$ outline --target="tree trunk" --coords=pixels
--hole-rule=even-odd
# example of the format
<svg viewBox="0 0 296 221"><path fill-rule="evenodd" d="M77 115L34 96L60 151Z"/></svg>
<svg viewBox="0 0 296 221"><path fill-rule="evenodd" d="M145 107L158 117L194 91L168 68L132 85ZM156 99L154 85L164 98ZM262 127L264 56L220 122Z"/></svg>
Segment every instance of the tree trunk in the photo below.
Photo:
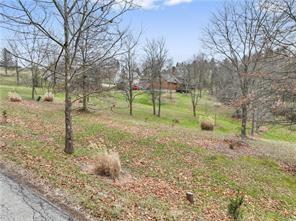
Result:
<svg viewBox="0 0 296 221"><path fill-rule="evenodd" d="M87 111L87 97L84 93L83 98L83 105L82 109L83 111Z"/></svg>
<svg viewBox="0 0 296 221"><path fill-rule="evenodd" d="M193 116L196 117L196 105L192 104L193 112Z"/></svg>
<svg viewBox="0 0 296 221"><path fill-rule="evenodd" d="M158 103L158 112L157 116L160 117L161 109L161 92L159 92Z"/></svg>
<svg viewBox="0 0 296 221"><path fill-rule="evenodd" d="M197 107L196 97L200 95L197 94L197 92L195 89L190 93L191 97L192 106L193 116L196 117L196 105Z"/></svg>
<svg viewBox="0 0 296 221"><path fill-rule="evenodd" d="M214 93L214 88L213 90L214 85L213 87L214 83L213 85L213 80L211 76L210 86L210 90L209 91L210 95L213 95Z"/></svg>
<svg viewBox="0 0 296 221"><path fill-rule="evenodd" d="M55 94L56 90L56 82L57 84L56 80L57 82L56 71L54 71L53 74L53 87L52 85L53 89L53 93Z"/></svg>
<svg viewBox="0 0 296 221"><path fill-rule="evenodd" d="M242 139L246 139L247 133L247 105L245 104L243 104L241 108L242 108L242 119L241 124L242 122L241 127L241 135Z"/></svg>
<svg viewBox="0 0 296 221"><path fill-rule="evenodd" d="M152 95L152 99L153 109L153 115L156 115L156 110L155 99L154 95Z"/></svg>
<svg viewBox="0 0 296 221"><path fill-rule="evenodd" d="M131 117L133 114L133 103L132 96L129 101L129 113Z"/></svg>
<svg viewBox="0 0 296 221"><path fill-rule="evenodd" d="M34 94L35 96L35 86L33 84L32 89L32 100L36 99L35 98Z"/></svg>
<svg viewBox="0 0 296 221"><path fill-rule="evenodd" d="M133 106L132 102L133 103L131 99L129 102L129 113L131 117L133 114L133 107L132 104Z"/></svg>
<svg viewBox="0 0 296 221"><path fill-rule="evenodd" d="M16 58L16 78L17 84L19 87L19 70L18 65L18 61Z"/></svg>
<svg viewBox="0 0 296 221"><path fill-rule="evenodd" d="M131 80L129 80L129 97L128 95L129 101L129 113L131 117L133 114L133 81ZM129 78L131 78L131 75L129 75Z"/></svg>
<svg viewBox="0 0 296 221"><path fill-rule="evenodd" d="M34 100L35 90L35 71L33 68L32 73L32 95L31 93L32 100Z"/></svg>
<svg viewBox="0 0 296 221"><path fill-rule="evenodd" d="M74 152L73 143L73 139L72 120L72 104L68 86L65 88L67 88L65 94L65 147L64 151L69 154L73 153Z"/></svg>
<svg viewBox="0 0 296 221"><path fill-rule="evenodd" d="M8 68L9 67L5 66L5 74L8 75Z"/></svg>
<svg viewBox="0 0 296 221"><path fill-rule="evenodd" d="M82 85L83 89L83 105L82 109L83 111L87 111L87 98L86 83L86 77L87 76L83 75L83 83L82 81L83 87Z"/></svg>
<svg viewBox="0 0 296 221"><path fill-rule="evenodd" d="M255 132L258 133L259 131L260 125L258 117L258 113L256 111L255 120L256 124L255 128Z"/></svg>
<svg viewBox="0 0 296 221"><path fill-rule="evenodd" d="M65 147L64 152L70 154L74 152L73 141L72 120L72 112L71 114L72 109L72 105L70 91L70 75L69 71L70 67L69 62L70 64L69 44L68 46L69 38L69 34L68 13L68 9L67 0L64 0L64 41L65 39L64 48L64 55L65 63L64 67L65 81Z"/></svg>
<svg viewBox="0 0 296 221"><path fill-rule="evenodd" d="M160 117L161 109L161 96L162 84L161 77L161 73L159 73L159 89L158 104L158 112L157 116Z"/></svg>
<svg viewBox="0 0 296 221"><path fill-rule="evenodd" d="M254 136L254 133L256 129L256 121L255 116L256 112L255 114L256 111L254 110L252 114L252 119L251 132L251 136Z"/></svg>

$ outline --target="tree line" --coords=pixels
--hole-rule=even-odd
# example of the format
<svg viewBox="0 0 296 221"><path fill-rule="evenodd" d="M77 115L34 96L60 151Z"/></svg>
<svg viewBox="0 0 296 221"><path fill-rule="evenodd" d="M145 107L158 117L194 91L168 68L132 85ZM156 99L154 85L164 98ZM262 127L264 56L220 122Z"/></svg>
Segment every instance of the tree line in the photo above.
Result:
<svg viewBox="0 0 296 221"><path fill-rule="evenodd" d="M72 103L78 100L82 100L82 110L87 112L89 96L108 90L115 89L114 80L119 74L120 86L129 105L129 112L132 116L134 98L144 92L134 88L139 80L145 84L145 90L150 96L153 114L160 117L161 111L164 76L169 73L170 77L181 85L183 92L190 94L193 116L197 117L198 103L205 90L222 102L234 106L237 110L241 120L241 136L245 139L247 135L247 125L250 121L252 134L262 125L273 122L293 125L296 121L296 112L295 31L296 25L295 0L281 0L277 1L265 0L259 1L255 0L247 1L227 2L222 9L214 13L209 25L205 28L202 40L205 46L204 52L184 62L179 62L173 68L164 39L147 40L141 51L144 55L141 61L138 57L140 33L137 37L121 24L123 15L139 7L131 1L112 1L87 0L83 1L61 0L43 1L5 0L0 3L0 15L2 26L13 33L14 38L9 41L9 49L3 49L1 63L3 67L10 67L13 60L16 67L22 66L28 67L31 73L32 96L34 100L35 89L38 85L38 79L42 79L48 89L54 92L61 90L65 95L65 153L74 152L72 122ZM110 83L107 88L102 86L104 82ZM19 72L16 80L19 82Z"/></svg>

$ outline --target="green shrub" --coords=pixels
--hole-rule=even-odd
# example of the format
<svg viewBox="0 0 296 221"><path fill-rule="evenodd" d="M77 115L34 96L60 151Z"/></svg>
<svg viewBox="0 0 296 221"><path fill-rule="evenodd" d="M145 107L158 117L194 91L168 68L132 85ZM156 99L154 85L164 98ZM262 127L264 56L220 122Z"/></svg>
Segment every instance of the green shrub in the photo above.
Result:
<svg viewBox="0 0 296 221"><path fill-rule="evenodd" d="M236 194L235 199L231 199L229 204L228 205L228 214L235 220L242 220L242 212L241 207L244 201L244 196L241 194L240 193L239 189Z"/></svg>

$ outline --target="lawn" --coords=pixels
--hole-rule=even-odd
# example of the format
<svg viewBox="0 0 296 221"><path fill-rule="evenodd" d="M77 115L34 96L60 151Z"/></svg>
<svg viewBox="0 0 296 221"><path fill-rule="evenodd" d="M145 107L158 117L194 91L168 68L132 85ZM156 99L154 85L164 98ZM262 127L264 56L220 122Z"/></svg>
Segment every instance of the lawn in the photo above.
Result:
<svg viewBox="0 0 296 221"><path fill-rule="evenodd" d="M114 92L102 95L90 101L97 111L93 113L73 112L75 154L71 155L63 154L63 136L64 130L62 94L58 95L54 103L30 101L30 88L22 86L0 85L1 111L6 110L8 115L8 123L0 125L2 139L1 162L11 162L33 173L36 178L46 183L56 190L62 191L67 197L68 201L80 206L80 208L99 220L230 220L227 211L228 204L238 189L244 194L243 215L244 220L296 220L296 180L295 171L286 171L282 165L296 165L296 134L282 127L271 127L266 133L258 135L258 140L251 141L249 147L243 147L230 150L223 140L239 133L240 122L231 118L232 109L223 106L217 110L213 107L214 99L205 94L200 101L197 119L192 117L189 95L174 94L173 99L165 95L161 119L152 115L152 109L148 94L142 94L136 98L133 117L129 116L126 102L120 92ZM105 149L117 151L121 157L123 172L122 179L116 182L109 179L83 172L82 166ZM217 126L214 132L200 131L199 122L203 119L213 118L217 113ZM7 100L7 93L13 90L17 92L26 100L20 103L12 103ZM185 194L189 191L194 194L195 201L193 205L186 201ZM112 112L109 107L115 103L115 108ZM173 123L173 119L178 119L180 123ZM39 89L38 93L43 94L43 90Z"/></svg>

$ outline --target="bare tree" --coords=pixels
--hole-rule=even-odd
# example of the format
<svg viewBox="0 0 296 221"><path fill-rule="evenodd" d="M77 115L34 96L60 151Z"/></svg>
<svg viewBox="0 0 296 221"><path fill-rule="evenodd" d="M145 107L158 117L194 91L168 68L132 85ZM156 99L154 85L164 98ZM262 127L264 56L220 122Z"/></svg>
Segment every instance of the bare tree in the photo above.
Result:
<svg viewBox="0 0 296 221"><path fill-rule="evenodd" d="M45 69L41 65L46 65L50 47L48 40L40 39L38 37L37 31L38 30L34 29L30 31L32 33L31 37L27 36L24 31L16 33L14 41L10 40L9 43L11 51L14 55L17 55L16 60L18 60L18 57L25 57L27 60L21 60L23 66L31 70L31 85L32 89L31 98L34 100L36 92L36 89L39 85L39 78L41 78ZM18 77L18 66L17 69L17 79Z"/></svg>
<svg viewBox="0 0 296 221"><path fill-rule="evenodd" d="M20 72L18 59L16 56L15 60L15 64L16 76L16 80L18 87L20 83Z"/></svg>
<svg viewBox="0 0 296 221"><path fill-rule="evenodd" d="M273 89L273 100L275 101L273 105L273 112L283 117L280 123L293 125L292 124L296 124L296 67L295 63L296 59L296 0L278 0L274 1L266 0L261 2L262 4L268 12L272 14L272 19L270 19L265 23L264 28L266 34L271 41L273 41L274 49L268 53L273 55L271 60L269 58L269 64L266 68L269 74L267 79ZM269 31L272 26L277 31L271 32Z"/></svg>
<svg viewBox="0 0 296 221"><path fill-rule="evenodd" d="M183 81L187 88L190 93L191 98L192 110L193 116L196 117L196 114L198 102L201 97L201 95L203 87L202 87L204 79L204 76L206 76L209 69L208 68L207 60L205 58L203 54L200 55L195 57L194 58L192 63L190 63L184 64L185 71L184 72L184 79Z"/></svg>
<svg viewBox="0 0 296 221"><path fill-rule="evenodd" d="M3 68L4 66L5 71L5 75L8 75L8 68L14 66L14 63L12 54L5 48L2 49L1 59L0 63Z"/></svg>
<svg viewBox="0 0 296 221"><path fill-rule="evenodd" d="M192 69L191 64L187 62L183 62L181 63L177 63L176 68L176 73L178 73L178 76L177 76L181 83L181 86L179 86L178 90L180 90L180 92L185 92L186 94L187 95L190 91L190 77Z"/></svg>
<svg viewBox="0 0 296 221"><path fill-rule="evenodd" d="M214 94L214 90L215 84L214 86L215 77L216 77L218 73L217 72L217 65L214 59L215 58L212 58L209 64L209 68L210 74L209 79L209 83L208 87L210 95L213 95Z"/></svg>
<svg viewBox="0 0 296 221"><path fill-rule="evenodd" d="M57 58L56 63L60 61L63 65L63 72L58 74L63 75L65 98L65 146L64 151L67 153L73 153L74 149L73 144L72 115L72 100L71 93L73 89L71 85L72 81L86 71L81 69L77 62L79 46L84 34L89 30L103 29L107 33L113 34L112 28L109 30L113 23L120 23L120 17L132 7L132 2L108 0L107 1L91 0L80 1L60 0L45 1L41 0L30 1L18 0L10 0L8 1L1 1L0 6L0 13L2 20L2 25L8 29L16 32L21 28L28 27L36 29L40 38L48 39L57 47ZM102 56L98 56L92 61L100 60ZM118 40L122 37L123 33L117 35ZM29 36L33 34L30 32L26 32Z"/></svg>
<svg viewBox="0 0 296 221"><path fill-rule="evenodd" d="M250 85L252 81L251 76L258 71L258 65L262 60L266 51L272 46L272 42L266 37L265 32L262 27L270 15L268 11L256 1L252 0L253 1L246 1L226 4L222 10L215 14L208 28L205 29L206 36L203 40L207 47L213 52L229 60L231 65L231 69L236 73L239 83L239 89L240 97L239 101L242 112L241 133L242 138L246 138L247 132L248 109L249 99Z"/></svg>
<svg viewBox="0 0 296 221"><path fill-rule="evenodd" d="M122 46L123 48L123 40L127 37L124 37L126 31L121 31L119 27L119 23L113 22L106 28L105 26L100 28L94 29L89 29L84 32L81 37L81 41L79 43L79 47L77 59L77 63L81 66L81 71L82 73L81 78L76 79L81 83L77 85L81 88L82 94L82 103L83 105L82 110L88 110L87 105L88 99L90 95L98 93L102 91L102 87L100 84L104 80L113 78L115 75L119 64L116 58L123 53ZM93 22L93 18L87 21L87 24L91 24Z"/></svg>
<svg viewBox="0 0 296 221"><path fill-rule="evenodd" d="M161 104L162 82L162 71L164 70L168 55L168 51L166 48L164 39L156 40L154 39L150 41L148 40L145 47L144 46L145 56L144 70L145 78L146 80L149 85L149 91L151 95L151 98L153 106L153 114L156 115L156 103L158 100L158 107L157 116L160 117L161 109Z"/></svg>
<svg viewBox="0 0 296 221"><path fill-rule="evenodd" d="M139 38L135 39L131 34L125 39L124 44L124 48L125 54L123 55L122 64L122 70L121 76L120 83L125 95L127 102L128 100L129 106L129 113L132 117L133 113L133 102L136 96L137 96L143 93L139 92L134 92L134 87L136 82L139 82L140 76L140 71L138 66L136 62L136 47L138 43ZM136 89L139 90L139 88Z"/></svg>

